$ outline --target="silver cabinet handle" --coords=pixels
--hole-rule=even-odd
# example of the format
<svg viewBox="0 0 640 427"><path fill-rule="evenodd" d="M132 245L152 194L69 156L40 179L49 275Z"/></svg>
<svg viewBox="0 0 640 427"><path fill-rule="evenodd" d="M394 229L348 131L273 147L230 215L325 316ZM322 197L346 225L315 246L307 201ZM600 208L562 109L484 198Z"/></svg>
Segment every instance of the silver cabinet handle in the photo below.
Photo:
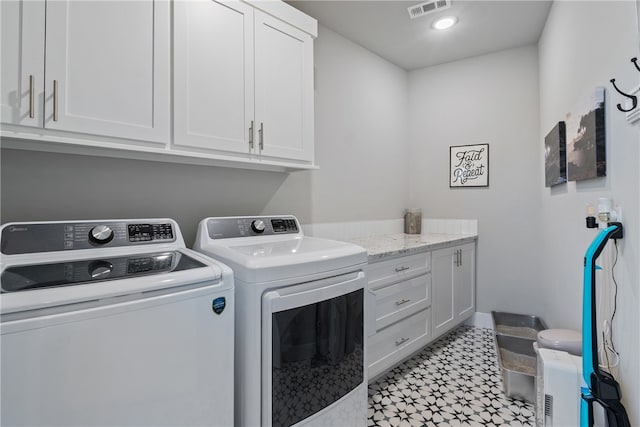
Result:
<svg viewBox="0 0 640 427"><path fill-rule="evenodd" d="M396 304L398 306L405 304L411 301L412 300L406 299L401 299L403 300L396 301L395 305Z"/></svg>
<svg viewBox="0 0 640 427"><path fill-rule="evenodd" d="M57 80L53 80L53 121L58 121L58 82Z"/></svg>
<svg viewBox="0 0 640 427"><path fill-rule="evenodd" d="M460 249L459 252L459 266L462 266L462 249Z"/></svg>
<svg viewBox="0 0 640 427"><path fill-rule="evenodd" d="M264 127L262 122L260 123L259 136L259 148L260 152L263 150L264 144L263 145L264 139Z"/></svg>
<svg viewBox="0 0 640 427"><path fill-rule="evenodd" d="M405 338L401 338L400 340L395 341L395 346L399 346L406 342L410 340L410 338L406 337Z"/></svg>
<svg viewBox="0 0 640 427"><path fill-rule="evenodd" d="M29 116L30 118L34 118L35 114L34 91L34 77L33 75L29 75Z"/></svg>
<svg viewBox="0 0 640 427"><path fill-rule="evenodd" d="M249 148L251 152L254 148L254 122L252 119L251 122L249 129Z"/></svg>
<svg viewBox="0 0 640 427"><path fill-rule="evenodd" d="M459 256L459 252L460 251L456 250L455 255L455 266L458 267L459 265L459 259L458 254Z"/></svg>
<svg viewBox="0 0 640 427"><path fill-rule="evenodd" d="M397 272L400 272L405 271L410 269L410 267L402 266L404 267L399 267L395 268L396 273Z"/></svg>

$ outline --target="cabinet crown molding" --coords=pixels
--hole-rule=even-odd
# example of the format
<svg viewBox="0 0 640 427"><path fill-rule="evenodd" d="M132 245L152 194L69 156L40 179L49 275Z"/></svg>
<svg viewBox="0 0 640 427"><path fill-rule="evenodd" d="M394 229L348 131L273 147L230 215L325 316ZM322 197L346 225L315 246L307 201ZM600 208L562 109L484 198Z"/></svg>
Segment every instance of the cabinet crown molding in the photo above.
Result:
<svg viewBox="0 0 640 427"><path fill-rule="evenodd" d="M280 0L242 0L243 2L276 18L284 21L317 39L318 31L318 27L317 20L309 16L290 5Z"/></svg>

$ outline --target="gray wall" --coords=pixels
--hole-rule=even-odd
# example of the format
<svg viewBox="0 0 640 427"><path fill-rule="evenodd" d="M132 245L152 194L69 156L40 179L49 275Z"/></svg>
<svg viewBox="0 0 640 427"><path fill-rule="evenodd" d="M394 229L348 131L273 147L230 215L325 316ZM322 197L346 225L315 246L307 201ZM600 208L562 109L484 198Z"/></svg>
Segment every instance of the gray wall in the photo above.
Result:
<svg viewBox="0 0 640 427"><path fill-rule="evenodd" d="M286 177L283 173L249 171L245 170L119 159L3 149L1 162L2 222L42 220L171 217L179 222L188 244L193 240L198 222L206 215L251 215L261 211Z"/></svg>
<svg viewBox="0 0 640 427"><path fill-rule="evenodd" d="M608 197L622 207L625 238L618 243L619 255L615 273L618 284L618 306L613 328L614 343L621 355L620 366L615 373L622 386L625 405L631 416L631 425L640 425L640 275L639 271L640 247L640 175L637 168L640 163L640 125L629 126L615 105L623 100L608 82L613 77L627 91L639 84L640 78L629 59L638 56L639 43L634 2L601 1L597 2L554 2L539 45L540 81L540 126L539 141L582 98L598 86L606 87L606 115L607 177L587 181L573 182L548 189L538 186L540 202L539 214L543 224L538 238L545 249L539 290L545 299L545 318L552 327L581 328L582 260L587 247L597 233L584 227L587 203L596 205L599 197ZM597 276L599 297L603 302L611 298L606 295L613 289L611 273L615 251L610 243L598 260L605 270ZM599 323L612 314L612 307L605 303L600 308ZM537 147L536 159L543 159L542 144ZM541 176L544 165L539 164Z"/></svg>
<svg viewBox="0 0 640 427"><path fill-rule="evenodd" d="M409 73L410 125L410 177L411 187L410 204L422 207L425 217L440 218L475 218L479 223L477 286L477 310L483 312L497 310L536 314L542 309L539 288L541 261L539 233L543 225L539 219L539 187L541 183L537 160L539 156L538 129L538 77L537 50L534 45L419 70ZM448 188L449 146L489 143L489 188Z"/></svg>
<svg viewBox="0 0 640 427"><path fill-rule="evenodd" d="M315 94L316 160L321 170L297 172L291 174L83 156L3 149L1 168L1 222L41 220L151 217L173 217L179 222L188 245L192 243L198 221L207 216L273 214L295 214L304 223L367 219L387 219L400 217L407 198L406 149L407 113L405 72L359 46L320 26L315 48L316 90Z"/></svg>

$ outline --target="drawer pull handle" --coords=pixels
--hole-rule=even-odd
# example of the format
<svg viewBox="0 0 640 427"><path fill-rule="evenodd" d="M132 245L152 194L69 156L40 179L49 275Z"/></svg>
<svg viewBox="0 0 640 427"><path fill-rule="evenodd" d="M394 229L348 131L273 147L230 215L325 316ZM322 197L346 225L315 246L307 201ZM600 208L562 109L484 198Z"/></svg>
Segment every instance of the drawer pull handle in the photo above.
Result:
<svg viewBox="0 0 640 427"><path fill-rule="evenodd" d="M403 300L396 301L396 305L399 306L407 303L411 301L412 300L406 299L401 299Z"/></svg>
<svg viewBox="0 0 640 427"><path fill-rule="evenodd" d="M395 341L395 346L399 346L406 342L410 340L410 338L408 337L404 338L400 338L402 339Z"/></svg>
<svg viewBox="0 0 640 427"><path fill-rule="evenodd" d="M396 273L397 272L401 272L407 270L411 269L409 268L411 267L402 266L404 267L399 267L395 268Z"/></svg>

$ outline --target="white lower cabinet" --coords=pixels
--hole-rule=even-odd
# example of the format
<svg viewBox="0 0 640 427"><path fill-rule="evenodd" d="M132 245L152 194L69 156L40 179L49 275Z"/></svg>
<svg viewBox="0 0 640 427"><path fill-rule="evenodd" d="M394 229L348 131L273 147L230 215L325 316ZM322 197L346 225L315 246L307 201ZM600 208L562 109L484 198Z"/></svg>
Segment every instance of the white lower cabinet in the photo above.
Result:
<svg viewBox="0 0 640 427"><path fill-rule="evenodd" d="M461 323L473 314L475 310L475 243L467 243L467 244L455 246L438 250L432 252L433 300L433 338L437 338Z"/></svg>
<svg viewBox="0 0 640 427"><path fill-rule="evenodd" d="M423 274L423 275L407 280L373 291L375 298L375 304L376 331L380 330L406 317L411 314L426 308L431 304L430 294L431 282L431 278L430 274Z"/></svg>
<svg viewBox="0 0 640 427"><path fill-rule="evenodd" d="M425 345L429 340L431 325L431 309L427 308L401 321L378 332L369 338L368 351L369 360L368 371L368 378L371 379L393 367L405 358Z"/></svg>
<svg viewBox="0 0 640 427"><path fill-rule="evenodd" d="M375 307L369 307L376 317L369 327L376 331L369 331L368 358L368 378L371 379L384 372L423 346L429 341L431 333L431 292L430 253L406 256L371 264L369 270L369 293L374 296L371 300Z"/></svg>
<svg viewBox="0 0 640 427"><path fill-rule="evenodd" d="M371 318L368 323L368 380L372 379L392 368L408 357L470 317L475 310L475 241L424 253L403 256L388 260L370 263L368 273L368 287Z"/></svg>

